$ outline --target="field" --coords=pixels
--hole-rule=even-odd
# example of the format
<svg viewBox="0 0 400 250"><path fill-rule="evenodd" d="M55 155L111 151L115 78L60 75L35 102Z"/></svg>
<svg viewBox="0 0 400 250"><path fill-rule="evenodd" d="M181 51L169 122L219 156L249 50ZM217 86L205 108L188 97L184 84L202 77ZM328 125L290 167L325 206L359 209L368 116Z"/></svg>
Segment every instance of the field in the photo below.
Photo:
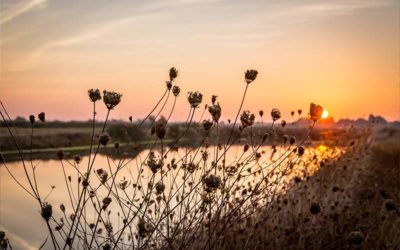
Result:
<svg viewBox="0 0 400 250"><path fill-rule="evenodd" d="M110 91L89 90L88 95L96 115L97 103L107 110L106 119L67 123L46 121L44 112L27 120L11 120L3 105L1 134L2 190L19 190L5 194L3 210L12 214L1 228L1 247L60 249L354 249L399 249L400 243L399 179L400 129L398 122L391 123L371 115L368 120L346 121L335 121L323 118L324 108L312 102L305 116L301 110L291 113L292 122L285 122L279 109L272 109L268 118L260 111L257 115L243 108L247 90L258 74L256 70L248 70L245 74L246 88L235 119L227 121L220 120L222 110L215 95L211 97L211 103L201 110L202 94L196 91L188 94L189 111L186 122L176 123L169 122L181 89L173 84L178 73L175 68L171 68L164 95L144 119L136 121L111 121L107 119L121 101L121 94ZM15 212L26 215L32 221L31 225L16 224ZM167 101L174 102L170 111L165 109ZM37 208L26 211L26 207ZM201 113L200 119L194 114Z"/></svg>

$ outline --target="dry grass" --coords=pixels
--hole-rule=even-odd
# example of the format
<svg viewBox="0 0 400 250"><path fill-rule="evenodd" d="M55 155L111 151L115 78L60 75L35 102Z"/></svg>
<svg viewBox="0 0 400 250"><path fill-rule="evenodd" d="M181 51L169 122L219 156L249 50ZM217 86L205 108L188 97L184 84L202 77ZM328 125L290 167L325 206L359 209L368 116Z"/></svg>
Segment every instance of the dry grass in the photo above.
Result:
<svg viewBox="0 0 400 250"><path fill-rule="evenodd" d="M63 204L51 204L48 200L53 186L45 196L37 186L48 185L37 181L35 164L30 153L24 155L19 144L18 135L13 133L7 111L4 107L0 113L20 158L21 167L25 172L25 182L16 179L3 156L1 162L18 185L38 203L43 221L43 229L49 232L49 245L55 249L263 249L319 249L361 247L395 248L399 245L398 178L399 149L397 143L391 144L385 143L385 138L398 136L398 132L386 131L381 134L371 132L372 127L365 130L347 130L334 137L334 143L345 147L309 146L315 125L322 116L323 107L311 103L309 113L310 126L304 128L302 135L293 134L286 122L277 122L282 119L280 111L276 109L271 110L271 127L254 127L256 120L261 118L248 111L243 111L246 94L259 72L252 70L245 71L245 88L235 119L222 131L220 125L221 109L214 95L211 99L211 104L202 112L200 120L196 121L195 115L203 101L203 95L196 91L188 93L189 112L183 129L176 130L174 140L166 146L168 131L172 128L169 122L181 89L174 83L177 73L176 68L171 68L164 93L150 113L139 124L131 124L133 130L143 129L155 140L144 156L133 158L127 152L117 159L112 156L122 150L117 144L110 150L110 137L107 131L109 115L122 99L119 93L109 91L89 90L89 97L93 105L93 122L89 137L90 147L87 161L76 155L73 160L66 158L62 149L57 153L67 192ZM96 117L97 103L102 99L106 107L107 113L99 133ZM34 141L43 138L35 135L35 116L30 116L31 133L28 142L32 150ZM176 148L182 140L196 134L191 147L182 152ZM96 158L102 151L107 159L105 165L96 165ZM239 142L243 144L243 151L231 154L232 146ZM2 247L7 248L10 243L4 234L0 234ZM129 143L136 146L139 138L133 137ZM41 112L40 120L45 127L45 114ZM133 147L129 153L138 153L141 148ZM150 121L151 127L142 127L146 120ZM319 140L328 137L330 133L325 133ZM209 110L208 118L202 116ZM168 101L173 102L172 107L167 105ZM210 141L217 146L211 148ZM265 143L273 146L264 148ZM73 175L65 174L74 171ZM192 134L193 130L200 133Z"/></svg>

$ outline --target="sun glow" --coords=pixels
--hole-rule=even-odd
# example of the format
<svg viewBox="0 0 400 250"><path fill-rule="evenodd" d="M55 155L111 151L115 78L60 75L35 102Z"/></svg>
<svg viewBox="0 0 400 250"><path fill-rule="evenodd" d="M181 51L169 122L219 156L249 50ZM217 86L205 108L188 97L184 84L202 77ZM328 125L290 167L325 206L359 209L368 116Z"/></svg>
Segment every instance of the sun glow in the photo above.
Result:
<svg viewBox="0 0 400 250"><path fill-rule="evenodd" d="M321 117L324 119L328 117L329 114L327 110L324 110Z"/></svg>
<svg viewBox="0 0 400 250"><path fill-rule="evenodd" d="M325 152L327 150L327 146L323 145L319 145L318 148L319 151L321 152Z"/></svg>

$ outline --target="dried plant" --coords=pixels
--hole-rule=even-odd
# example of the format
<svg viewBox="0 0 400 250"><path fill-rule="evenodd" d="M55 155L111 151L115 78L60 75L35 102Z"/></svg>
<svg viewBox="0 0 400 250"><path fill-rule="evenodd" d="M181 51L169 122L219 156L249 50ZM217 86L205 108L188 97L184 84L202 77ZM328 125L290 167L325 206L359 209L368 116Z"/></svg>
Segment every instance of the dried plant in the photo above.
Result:
<svg viewBox="0 0 400 250"><path fill-rule="evenodd" d="M256 116L249 110L242 111L249 84L255 81L258 74L256 70L245 71L245 89L235 120L226 126L225 137L221 135L221 117L222 109L215 94L211 98L211 105L206 105L210 118L202 119L199 127L194 120L194 115L204 98L200 92L194 91L188 93L189 113L183 130L178 130L175 138L169 145L166 138L173 126L169 121L181 88L174 84L179 72L171 67L164 95L144 119L135 124L130 116L130 125L140 129L148 118L152 125L142 128L155 139L146 152L134 160L126 155L115 161L111 147L112 136L106 131L109 115L121 101L122 94L104 90L102 98L99 89L88 90L89 98L93 105L93 122L89 155L83 159L78 154L71 162L60 149L56 154L63 171L67 193L63 204L51 204L48 198L39 192L38 185L43 185L38 180L32 160L26 161L8 118L0 113L18 151L27 182L22 182L13 175L13 171L7 167L7 160L1 160L16 183L30 196L37 201L41 216L48 231L54 249L229 249L263 248L264 243L271 249L283 248L277 237L283 235L288 242L302 239L301 244L306 244L309 233L306 229L298 236L298 230L290 225L281 225L276 214L285 212L291 218L312 219L316 225L322 225L318 221L326 209L316 197L302 206L307 208L300 217L294 209L299 198L286 191L294 185L300 185L311 176L326 162L338 159L344 152L337 148L317 153L306 148L305 143L322 114L322 107L312 103L309 112L312 125L304 130L304 135L299 139L289 134L279 135L275 129L283 131L289 126L283 119L277 129L274 122L282 118L281 112L276 108L271 111L271 127L266 127L263 122L255 128ZM100 133L95 131L96 111L96 102L103 98L107 111ZM352 245L359 246L365 241L365 235L360 231L355 231L345 236ZM231 148L245 135L249 139L238 156L228 157ZM197 145L183 153L176 149L187 136ZM96 166L96 158L103 151L107 162L107 166ZM0 244L4 249L11 245L4 232L0 232ZM387 211L398 211L395 202L387 199L386 206ZM171 88L174 98L170 112L165 110ZM279 137L280 144L264 148L266 141ZM198 141L191 137L190 132L200 128ZM32 138L36 119L32 114L29 118L32 129ZM76 177L67 176L67 168L76 172ZM45 121L45 113L40 113L38 119ZM114 144L115 150L123 150L118 144ZM236 128L239 115L241 126ZM162 114L166 112L170 113L166 119ZM261 119L265 112L259 111ZM303 111L298 110L299 117Z"/></svg>

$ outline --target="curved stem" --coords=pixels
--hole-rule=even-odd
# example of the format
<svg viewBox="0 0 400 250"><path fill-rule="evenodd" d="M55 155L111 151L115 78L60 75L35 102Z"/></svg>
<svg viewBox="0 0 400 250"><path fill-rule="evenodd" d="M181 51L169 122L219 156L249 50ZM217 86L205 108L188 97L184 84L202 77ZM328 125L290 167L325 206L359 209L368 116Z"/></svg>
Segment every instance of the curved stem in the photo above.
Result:
<svg viewBox="0 0 400 250"><path fill-rule="evenodd" d="M138 127L140 128L144 123L150 116L155 110L164 98L168 91L169 93L169 91L170 90L166 89L163 95L159 100L157 103L147 116L142 120Z"/></svg>

